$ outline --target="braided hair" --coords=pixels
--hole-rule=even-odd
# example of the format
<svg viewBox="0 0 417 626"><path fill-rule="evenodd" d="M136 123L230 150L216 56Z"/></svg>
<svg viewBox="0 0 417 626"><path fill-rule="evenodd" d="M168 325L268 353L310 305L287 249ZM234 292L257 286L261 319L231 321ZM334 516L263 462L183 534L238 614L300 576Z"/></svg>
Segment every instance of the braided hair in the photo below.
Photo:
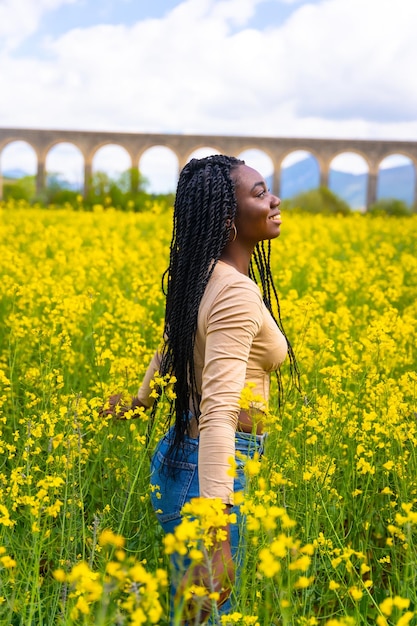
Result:
<svg viewBox="0 0 417 626"><path fill-rule="evenodd" d="M170 417L175 417L174 434L172 449L174 454L180 449L189 425L188 414L191 407L198 420L199 412L199 397L196 382L194 360L194 347L199 307L206 287L214 268L230 238L237 208L235 183L231 173L246 162L233 157L218 154L200 159L193 159L182 169L178 183L174 207L173 233L170 249L169 265L163 277L163 289L166 296L166 304L164 333L165 337L160 372L162 376L169 374L175 375L174 392L175 396ZM265 304L282 331L277 293L274 285L270 268L270 241L266 251L264 241L256 245L248 275L260 285ZM292 371L298 372L293 351L287 340ZM273 300L278 312L278 319L273 312Z"/></svg>

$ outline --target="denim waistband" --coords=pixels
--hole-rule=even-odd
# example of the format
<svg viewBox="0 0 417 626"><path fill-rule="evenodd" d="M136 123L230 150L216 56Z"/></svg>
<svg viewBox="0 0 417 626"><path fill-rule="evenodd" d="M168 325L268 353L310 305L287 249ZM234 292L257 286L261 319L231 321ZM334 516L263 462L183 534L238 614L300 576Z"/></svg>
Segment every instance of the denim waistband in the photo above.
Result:
<svg viewBox="0 0 417 626"><path fill-rule="evenodd" d="M268 433L264 433L260 435L253 433L249 433L238 431L235 432L235 441L236 449L242 452L246 452L247 450L251 450L254 452L258 452L259 455L262 455L264 451L265 443ZM192 444L197 446L199 442L199 437L191 437L185 433L184 438L184 443ZM165 436L168 441L173 438L174 426L171 426Z"/></svg>
<svg viewBox="0 0 417 626"><path fill-rule="evenodd" d="M259 435L253 433L249 433L237 431L235 434L235 441L236 449L238 450L243 447L242 452L251 451L256 452L260 455L262 455L264 451L265 443L267 436L267 432Z"/></svg>

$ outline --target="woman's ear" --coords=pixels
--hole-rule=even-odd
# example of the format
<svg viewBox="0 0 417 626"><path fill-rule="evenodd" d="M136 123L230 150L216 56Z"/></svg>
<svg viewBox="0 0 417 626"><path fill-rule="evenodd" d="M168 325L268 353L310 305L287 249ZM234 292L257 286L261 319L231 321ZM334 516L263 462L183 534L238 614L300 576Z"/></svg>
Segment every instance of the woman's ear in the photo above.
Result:
<svg viewBox="0 0 417 626"><path fill-rule="evenodd" d="M234 222L231 218L227 218L225 223L227 229L230 229L230 233L232 234L231 238L229 238L228 243L233 243L236 239L238 234L236 226Z"/></svg>

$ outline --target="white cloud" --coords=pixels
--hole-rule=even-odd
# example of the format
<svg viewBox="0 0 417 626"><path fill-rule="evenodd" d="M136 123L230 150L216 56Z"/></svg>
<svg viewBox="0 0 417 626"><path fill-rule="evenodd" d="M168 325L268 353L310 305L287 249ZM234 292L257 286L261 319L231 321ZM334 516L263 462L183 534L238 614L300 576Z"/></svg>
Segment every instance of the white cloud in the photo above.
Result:
<svg viewBox="0 0 417 626"><path fill-rule="evenodd" d="M4 50L13 50L23 41L28 37L37 31L43 15L48 11L56 9L65 4L70 4L77 0L2 0L0 4L0 44Z"/></svg>
<svg viewBox="0 0 417 626"><path fill-rule="evenodd" d="M61 143L54 146L48 153L45 164L46 170L49 174L57 175L70 182L75 183L81 188L83 183L84 175L84 160L82 155L78 148L72 144L68 143Z"/></svg>
<svg viewBox="0 0 417 626"><path fill-rule="evenodd" d="M211 9L214 19L224 22L229 21L232 25L244 27L248 21L254 14L257 5L261 4L265 0L225 0L214 3Z"/></svg>
<svg viewBox="0 0 417 626"><path fill-rule="evenodd" d="M332 160L331 165L331 169L344 172L348 172L356 174L363 174L368 172L369 168L367 163L364 158L357 154L353 153L344 153L337 156Z"/></svg>
<svg viewBox="0 0 417 626"><path fill-rule="evenodd" d="M417 137L417 76L414 66L417 48L414 26L417 20L417 4L412 0L399 0L394 9L391 0L324 0L320 3L301 6L285 24L262 31L246 28L234 31L231 26L238 14L240 22L249 21L259 0L229 0L220 3L209 0L188 0L181 3L161 20L149 19L128 27L107 25L74 29L55 39L44 41L45 59L18 58L2 53L2 83L10 98L0 103L0 115L6 125L119 129L155 131L277 135L311 135L396 136L404 123ZM42 11L57 5L61 0L42 0L36 5L31 2L31 28Z"/></svg>
<svg viewBox="0 0 417 626"><path fill-rule="evenodd" d="M109 145L107 146L103 146L95 155L93 162L93 171L106 171L113 177L117 178L121 173L126 171L132 166L130 157L126 150L120 146Z"/></svg>
<svg viewBox="0 0 417 626"><path fill-rule="evenodd" d="M295 97L297 111L303 117L310 115L339 120L358 118L378 123L415 120L417 108L417 76L415 70L417 55L417 40L413 31L417 18L417 4L412 0L401 0L393 5L392 0L331 0L315 6L306 6L300 9L289 22L285 34L298 43L302 58L298 58L293 68L295 79L288 95ZM290 55L289 64L293 63Z"/></svg>
<svg viewBox="0 0 417 626"><path fill-rule="evenodd" d="M33 175L36 174L37 166L37 159L36 154L32 147L24 141L16 141L8 145L2 150L0 158L0 166L2 171L6 170L19 170L29 175Z"/></svg>

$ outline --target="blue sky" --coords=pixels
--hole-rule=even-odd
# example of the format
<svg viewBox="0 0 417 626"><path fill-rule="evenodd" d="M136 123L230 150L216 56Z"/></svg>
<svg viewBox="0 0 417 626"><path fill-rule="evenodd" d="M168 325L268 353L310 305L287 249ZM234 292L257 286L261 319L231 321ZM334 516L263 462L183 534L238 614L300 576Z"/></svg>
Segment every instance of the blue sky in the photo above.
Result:
<svg viewBox="0 0 417 626"><path fill-rule="evenodd" d="M297 136L417 140L417 36L417 0L209 0L0 0L0 93L0 127L48 128L268 136Z"/></svg>
<svg viewBox="0 0 417 626"><path fill-rule="evenodd" d="M151 18L162 19L179 4L178 0L79 0L58 6L45 14L35 34L27 41L23 43L20 52L42 55L41 43L44 38L51 34L56 37L72 29L93 27L98 24L106 24L111 25L122 24L128 26L136 22ZM303 4L307 4L309 0L297 0L290 2L278 2L274 0L266 0L256 6L250 21L250 28L261 29L281 23ZM311 5L319 1L311 0Z"/></svg>

